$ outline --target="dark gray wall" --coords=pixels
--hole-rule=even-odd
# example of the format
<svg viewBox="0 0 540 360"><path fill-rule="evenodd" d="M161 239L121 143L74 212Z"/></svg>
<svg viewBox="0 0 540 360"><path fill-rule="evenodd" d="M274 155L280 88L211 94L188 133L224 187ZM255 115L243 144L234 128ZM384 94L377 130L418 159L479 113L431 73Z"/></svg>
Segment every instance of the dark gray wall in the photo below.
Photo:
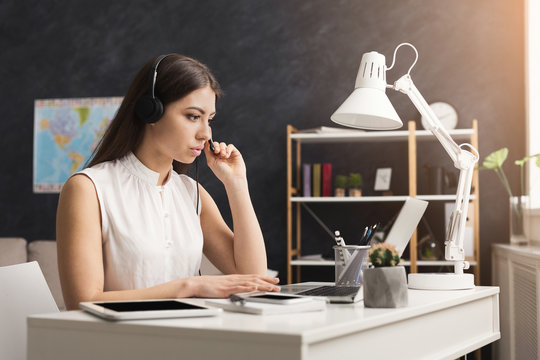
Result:
<svg viewBox="0 0 540 360"><path fill-rule="evenodd" d="M212 68L227 94L219 105L214 129L215 138L235 143L243 153L248 167L252 198L266 238L270 266L285 273L286 206L285 175L285 124L303 128L331 124L329 116L351 91L362 53L375 49L385 55L389 65L394 47L403 41L411 42L418 48L420 58L412 74L417 86L429 102L442 100L451 103L459 113L459 127L470 127L472 118L479 118L480 152L484 155L502 146L509 146L512 158L524 156L523 1L505 0L480 0L428 1L424 0L332 1L252 1L94 1L83 2L43 1L3 1L0 5L0 79L2 119L0 123L0 236L22 236L29 240L54 239L57 196L32 194L33 100L40 98L122 96L139 66L157 54L176 52L196 57ZM490 283L490 243L508 242L507 199L494 174L481 172L481 231L482 283ZM373 169L382 164L404 172L393 160L398 159L404 147L349 147L330 160L347 170L342 164L354 163L372 185ZM223 189L204 168L200 179L217 200L226 218L230 221ZM419 115L404 95L393 92L390 96L403 120L418 119ZM388 73L390 82L406 71L412 59L410 49L399 52L397 68ZM446 162L448 158L437 145L432 148L432 160ZM323 218L334 210L319 208ZM393 184L399 188L403 182L395 175ZM517 173L511 175L511 183L517 187ZM363 207L364 222L369 222L369 215ZM312 156L315 161L331 155Z"/></svg>

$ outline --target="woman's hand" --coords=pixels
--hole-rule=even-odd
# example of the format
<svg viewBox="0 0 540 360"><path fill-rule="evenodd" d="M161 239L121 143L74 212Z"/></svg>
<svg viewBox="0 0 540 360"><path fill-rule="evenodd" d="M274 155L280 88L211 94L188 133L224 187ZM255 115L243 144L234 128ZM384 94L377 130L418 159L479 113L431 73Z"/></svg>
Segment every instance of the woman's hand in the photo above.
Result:
<svg viewBox="0 0 540 360"><path fill-rule="evenodd" d="M201 276L191 278L193 289L193 296L203 298L227 298L232 294L244 292L257 291L264 291L279 292L280 288L276 285L280 279L257 275L218 275L216 276Z"/></svg>
<svg viewBox="0 0 540 360"><path fill-rule="evenodd" d="M246 176L246 168L241 154L234 145L223 143L213 142L214 148L214 152L210 148L208 141L204 148L204 149L208 165L221 182L222 181L225 185L238 179L245 180Z"/></svg>

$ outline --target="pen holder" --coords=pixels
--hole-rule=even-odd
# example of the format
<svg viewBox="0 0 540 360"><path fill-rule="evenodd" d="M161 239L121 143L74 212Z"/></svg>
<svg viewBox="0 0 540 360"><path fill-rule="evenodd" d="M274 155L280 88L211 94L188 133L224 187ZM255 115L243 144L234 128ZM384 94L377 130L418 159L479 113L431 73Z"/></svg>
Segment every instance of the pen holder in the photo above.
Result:
<svg viewBox="0 0 540 360"><path fill-rule="evenodd" d="M363 282L363 270L368 267L367 260L370 246L361 246L348 245L344 246L334 246L335 258L335 284L339 286L361 286Z"/></svg>

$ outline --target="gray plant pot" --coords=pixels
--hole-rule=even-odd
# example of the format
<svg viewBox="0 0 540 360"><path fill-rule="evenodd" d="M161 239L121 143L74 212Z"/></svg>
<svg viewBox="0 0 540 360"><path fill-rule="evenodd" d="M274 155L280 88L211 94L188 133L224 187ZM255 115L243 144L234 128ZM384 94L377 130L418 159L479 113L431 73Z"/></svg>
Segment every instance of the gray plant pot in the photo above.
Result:
<svg viewBox="0 0 540 360"><path fill-rule="evenodd" d="M389 308L404 307L408 305L408 292L405 267L401 266L371 268L363 270L363 284L364 306L372 308Z"/></svg>

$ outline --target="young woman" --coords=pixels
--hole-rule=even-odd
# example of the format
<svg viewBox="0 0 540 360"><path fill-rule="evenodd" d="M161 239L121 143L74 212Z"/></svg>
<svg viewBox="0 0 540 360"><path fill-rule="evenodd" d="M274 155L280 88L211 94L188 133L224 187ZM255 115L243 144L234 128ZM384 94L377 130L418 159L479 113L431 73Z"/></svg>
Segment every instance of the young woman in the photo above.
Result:
<svg viewBox="0 0 540 360"><path fill-rule="evenodd" d="M240 152L231 144L212 142L210 124L216 113L215 104L221 93L219 85L207 67L192 58L174 54L154 58L139 71L87 168L74 175L65 183L60 196L57 214L57 240L59 269L64 299L68 309L76 309L80 301L201 297L226 297L233 293L256 290L279 291L278 279L266 277L266 255L263 238L249 196L245 165ZM234 223L234 234L226 225L214 201L207 191L183 172L204 152L209 167L225 186ZM198 276L202 253L227 276Z"/></svg>

